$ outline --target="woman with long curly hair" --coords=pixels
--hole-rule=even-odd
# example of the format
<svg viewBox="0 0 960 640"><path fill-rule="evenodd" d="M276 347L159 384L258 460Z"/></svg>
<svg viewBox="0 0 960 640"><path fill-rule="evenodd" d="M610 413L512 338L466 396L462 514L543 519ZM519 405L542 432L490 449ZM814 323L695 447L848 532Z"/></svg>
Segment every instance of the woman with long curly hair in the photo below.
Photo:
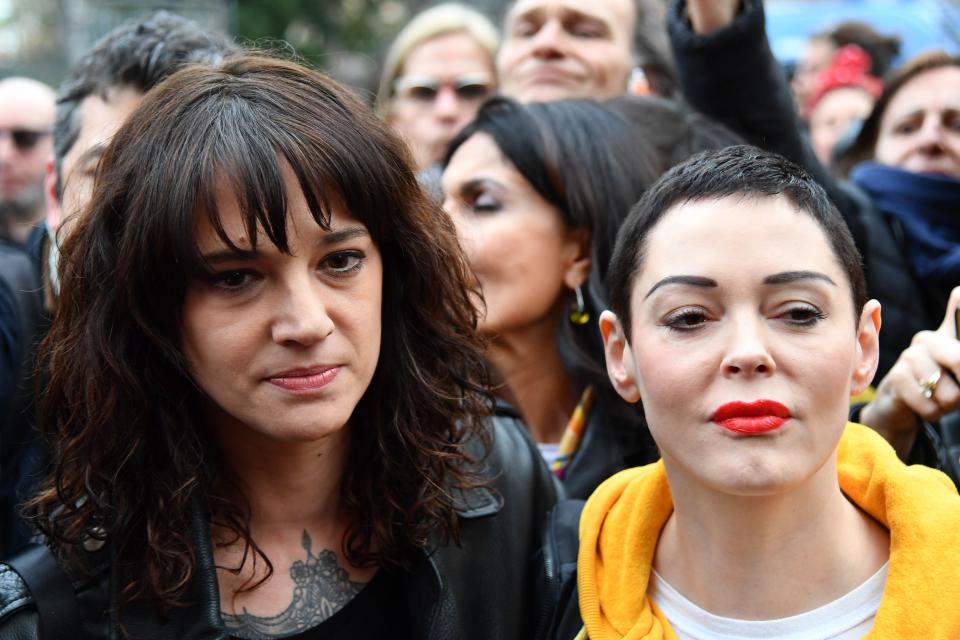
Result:
<svg viewBox="0 0 960 640"><path fill-rule="evenodd" d="M420 191L405 148L367 107L327 77L291 62L249 55L215 67L194 66L177 73L151 92L115 137L100 163L91 206L63 248L61 299L52 330L41 349L46 385L41 424L53 455L48 476L29 508L46 543L0 566L0 636L35 637L73 620L72 637L229 638L522 638L530 635L534 608L525 567L539 539L539 523L555 498L554 484L523 430L486 427L490 407L467 269L450 219Z"/></svg>

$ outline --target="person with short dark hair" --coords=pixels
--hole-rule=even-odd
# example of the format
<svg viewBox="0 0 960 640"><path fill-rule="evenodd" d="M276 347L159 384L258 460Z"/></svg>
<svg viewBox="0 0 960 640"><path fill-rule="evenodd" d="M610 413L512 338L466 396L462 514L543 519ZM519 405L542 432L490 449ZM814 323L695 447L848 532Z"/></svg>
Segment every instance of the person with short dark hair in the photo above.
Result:
<svg viewBox="0 0 960 640"><path fill-rule="evenodd" d="M444 206L457 224L458 234L483 295L479 332L489 338L486 355L496 374L500 407L498 418L520 417L571 497L585 497L604 479L620 469L654 460L657 455L639 413L616 396L603 373L602 348L595 318L606 305L605 275L620 223L646 187L658 176L656 154L623 118L595 101L569 100L523 105L504 97L486 102L474 120L452 141L443 174Z"/></svg>
<svg viewBox="0 0 960 640"><path fill-rule="evenodd" d="M951 597L960 567L960 496L947 476L930 468L904 466L888 443L871 429L847 421L848 399L868 386L878 363L880 305L869 299L853 236L824 190L803 170L783 158L752 147L738 146L700 154L666 173L633 208L620 233L608 275L611 309L601 315L608 375L623 399L640 403L663 460L611 477L588 499L579 522L579 551L575 581L582 629L575 618L552 637L603 640L627 638L852 638L956 637L960 631L960 615Z"/></svg>
<svg viewBox="0 0 960 640"><path fill-rule="evenodd" d="M189 65L154 88L114 135L99 161L89 207L64 242L59 310L39 356L48 375L39 423L51 452L50 469L28 507L46 542L0 566L0 635L31 638L73 616L83 637L220 638L528 638L537 615L527 569L540 538L541 519L556 498L553 481L529 439L518 429L488 429L490 403L469 274L450 219L421 190L402 142L344 86L295 62L241 55L216 66Z"/></svg>
<svg viewBox="0 0 960 640"><path fill-rule="evenodd" d="M853 232L864 258L869 292L882 303L885 316L877 384L855 403L851 417L878 430L892 443L904 459L945 469L960 485L960 431L940 421L960 407L960 388L949 373L960 373L955 313L960 297L960 228L956 214L960 203L960 136L951 124L960 105L960 68L957 56L935 51L918 55L891 76L847 154L838 160L838 167L850 170L850 181L839 180L818 161L801 134L786 84L769 49L765 34L763 5L760 0L681 0L671 7L670 31L675 50L680 81L692 105L732 127L748 141L780 153L807 168L828 191ZM738 74L726 74L729 68L738 68Z"/></svg>

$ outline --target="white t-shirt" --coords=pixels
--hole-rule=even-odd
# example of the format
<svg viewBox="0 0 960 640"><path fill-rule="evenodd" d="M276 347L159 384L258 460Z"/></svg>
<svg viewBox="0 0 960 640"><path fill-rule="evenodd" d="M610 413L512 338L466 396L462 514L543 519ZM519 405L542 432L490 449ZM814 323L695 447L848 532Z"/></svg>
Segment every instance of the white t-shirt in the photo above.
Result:
<svg viewBox="0 0 960 640"><path fill-rule="evenodd" d="M887 562L875 574L859 586L834 601L811 611L786 618L764 621L742 620L716 616L701 608L686 598L654 571L647 594L670 622L679 640L761 640L859 640L870 630L880 604L888 570Z"/></svg>

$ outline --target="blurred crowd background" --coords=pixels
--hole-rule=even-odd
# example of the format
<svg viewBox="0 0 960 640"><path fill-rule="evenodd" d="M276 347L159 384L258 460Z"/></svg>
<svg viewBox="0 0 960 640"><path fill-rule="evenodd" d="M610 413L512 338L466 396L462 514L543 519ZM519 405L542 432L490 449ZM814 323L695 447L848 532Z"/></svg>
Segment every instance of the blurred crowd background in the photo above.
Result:
<svg viewBox="0 0 960 640"><path fill-rule="evenodd" d="M67 68L99 38L120 24L160 9L171 10L204 25L265 46L290 46L308 62L355 88L372 103L381 63L390 41L414 14L439 2L432 0L0 0L0 76L19 75L35 78L56 86ZM902 40L899 62L923 49L932 47L955 48L960 42L960 0L772 0L767 3L768 31L774 53L790 72L802 53L808 36L832 24L851 19L866 19L880 32L898 34ZM501 25L506 0L473 0L470 5ZM650 12L662 11L666 0L643 0Z"/></svg>

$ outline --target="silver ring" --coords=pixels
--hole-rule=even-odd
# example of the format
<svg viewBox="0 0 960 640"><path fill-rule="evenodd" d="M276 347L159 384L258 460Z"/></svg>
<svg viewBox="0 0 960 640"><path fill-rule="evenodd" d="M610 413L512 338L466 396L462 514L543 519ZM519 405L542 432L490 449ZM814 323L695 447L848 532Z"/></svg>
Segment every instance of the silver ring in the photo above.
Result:
<svg viewBox="0 0 960 640"><path fill-rule="evenodd" d="M918 381L918 386L919 384L921 395L926 399L932 399L943 373L943 369L939 369L925 379Z"/></svg>

